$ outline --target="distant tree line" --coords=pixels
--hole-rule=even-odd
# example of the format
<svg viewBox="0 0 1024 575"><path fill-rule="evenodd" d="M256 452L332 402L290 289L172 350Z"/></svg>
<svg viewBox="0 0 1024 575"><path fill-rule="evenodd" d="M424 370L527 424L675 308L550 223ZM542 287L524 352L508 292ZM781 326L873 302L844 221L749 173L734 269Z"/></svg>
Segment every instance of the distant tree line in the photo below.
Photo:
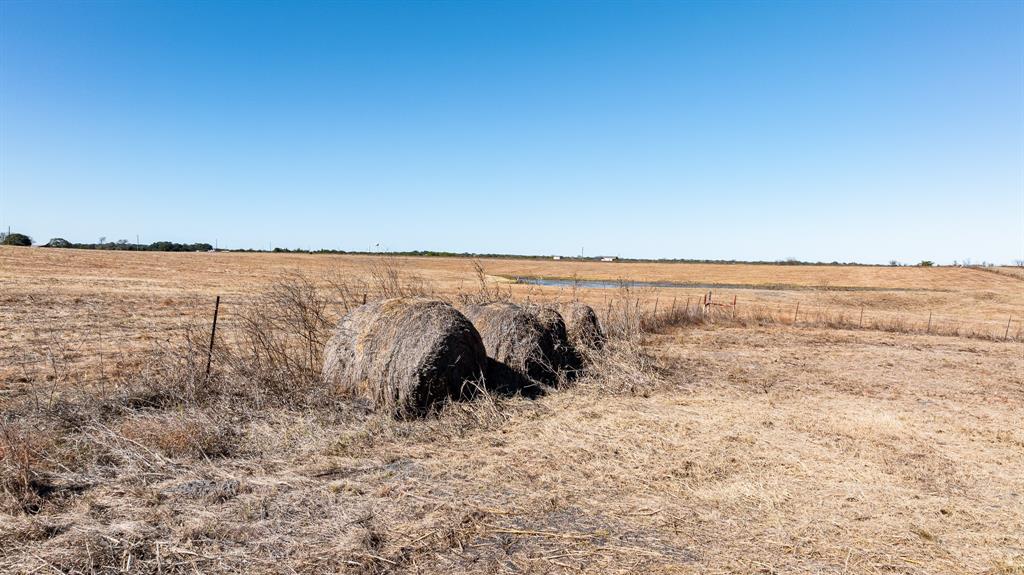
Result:
<svg viewBox="0 0 1024 575"><path fill-rule="evenodd" d="M126 240L120 240L113 242L85 243L73 243L63 238L54 238L41 247L106 250L139 251L170 252L190 252L209 251L213 249L213 245L206 243L194 243L188 244L166 241L160 241L149 244L140 244L130 243Z"/></svg>
<svg viewBox="0 0 1024 575"><path fill-rule="evenodd" d="M276 247L271 250L257 249L220 249L224 251L244 253L275 253L361 255L382 255L418 257L480 258L497 259L524 259L543 260L552 259L552 255L527 255L420 250L406 251L358 251L330 249L311 250L298 248L294 249ZM63 238L54 238L41 247L110 250L172 252L198 252L215 250L213 245L206 243L187 244L165 241L160 241L149 244L130 243L125 239L109 242L102 236L97 243L73 243ZM616 258L620 262L643 263L688 263L766 265L866 266L878 266L887 264L867 264L855 262L820 262L803 261L793 258L771 261L732 260L683 258ZM34 241L25 234L0 232L0 245L31 246ZM983 261L979 264L973 264L969 258L962 262L954 261L953 267L994 267L993 263ZM602 256L583 257L579 256L560 256L561 261L600 261ZM924 260L915 265L921 267L936 267L935 261ZM887 266L900 267L907 265L896 260L890 260ZM1024 266L1024 260L1014 260L1014 265Z"/></svg>

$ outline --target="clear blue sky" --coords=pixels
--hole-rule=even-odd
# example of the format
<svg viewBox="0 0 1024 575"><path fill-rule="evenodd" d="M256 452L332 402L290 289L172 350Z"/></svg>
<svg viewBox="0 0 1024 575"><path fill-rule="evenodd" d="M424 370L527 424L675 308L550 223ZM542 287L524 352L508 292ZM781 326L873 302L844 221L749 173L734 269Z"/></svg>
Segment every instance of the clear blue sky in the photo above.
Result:
<svg viewBox="0 0 1024 575"><path fill-rule="evenodd" d="M869 262L980 259L1005 263L1024 256L1024 3L483 3L405 4L1 3L0 8L0 224L44 241L55 235L82 242L121 239L207 241L229 247L382 248L542 254L613 254L632 257L840 260Z"/></svg>

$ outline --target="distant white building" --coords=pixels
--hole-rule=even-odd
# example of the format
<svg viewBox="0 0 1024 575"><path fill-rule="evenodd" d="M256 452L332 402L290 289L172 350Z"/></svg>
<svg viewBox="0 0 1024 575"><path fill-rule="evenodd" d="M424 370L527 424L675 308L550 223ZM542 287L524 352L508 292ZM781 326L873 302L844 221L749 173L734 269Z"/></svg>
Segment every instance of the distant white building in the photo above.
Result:
<svg viewBox="0 0 1024 575"><path fill-rule="evenodd" d="M560 260L561 258L561 256L553 256L553 260Z"/></svg>
<svg viewBox="0 0 1024 575"><path fill-rule="evenodd" d="M615 257L602 257L600 261L605 262L612 262L616 261L617 258Z"/></svg>

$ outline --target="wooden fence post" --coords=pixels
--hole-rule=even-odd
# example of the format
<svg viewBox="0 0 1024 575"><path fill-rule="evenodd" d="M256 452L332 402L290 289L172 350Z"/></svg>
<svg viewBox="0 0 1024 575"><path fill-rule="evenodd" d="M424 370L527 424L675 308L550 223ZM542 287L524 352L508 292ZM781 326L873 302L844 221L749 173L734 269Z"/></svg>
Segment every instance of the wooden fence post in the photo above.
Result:
<svg viewBox="0 0 1024 575"><path fill-rule="evenodd" d="M928 323L926 330L926 333L930 333L930 330L932 322L932 312L930 310L929 314Z"/></svg>
<svg viewBox="0 0 1024 575"><path fill-rule="evenodd" d="M1004 340L1008 339L1008 336L1011 323L1012 319L1012 314L1008 319L1007 325L1004 334Z"/></svg>
<svg viewBox="0 0 1024 575"><path fill-rule="evenodd" d="M860 313L859 327L862 328L863 326L864 309L864 305L862 304L861 308Z"/></svg>
<svg viewBox="0 0 1024 575"><path fill-rule="evenodd" d="M799 309L800 302L798 301L795 309L793 323L795 324L797 321Z"/></svg>

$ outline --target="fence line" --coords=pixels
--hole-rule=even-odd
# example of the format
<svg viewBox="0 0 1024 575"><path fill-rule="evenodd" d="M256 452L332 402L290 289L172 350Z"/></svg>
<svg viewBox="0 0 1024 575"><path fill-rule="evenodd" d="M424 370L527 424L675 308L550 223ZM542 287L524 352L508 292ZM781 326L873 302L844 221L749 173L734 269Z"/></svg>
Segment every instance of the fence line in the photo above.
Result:
<svg viewBox="0 0 1024 575"><path fill-rule="evenodd" d="M653 300L627 290L607 295L604 304L597 304L597 312L610 335L629 337L679 326L711 324L734 325L780 325L941 335L1001 341L1024 341L1024 320L1010 316L1005 321L964 319L960 316L939 315L932 312L919 315L873 309L865 305L853 309L810 307L799 301L788 304L741 303L736 295L730 300L719 301L711 291L696 299L690 294L683 302L674 296L670 305L664 305L656 295ZM131 337L133 329L115 329L107 333L66 335L72 332L53 326L51 339L34 349L0 344L0 383L61 380L88 383L101 383L107 371L116 371L118 366L140 361L155 349L152 344ZM229 340L238 322L231 312L218 322L218 340L222 331ZM183 329L191 322L203 322L202 313L178 322L170 328L175 331ZM231 307L231 300L222 300L221 307ZM167 332L163 332L159 341L164 340Z"/></svg>
<svg viewBox="0 0 1024 575"><path fill-rule="evenodd" d="M650 331L678 325L713 323L726 323L770 325L774 324L810 327L824 327L842 329L855 329L901 333L917 333L992 340L1024 341L1024 321L1008 316L1006 321L990 320L964 320L962 316L939 315L932 312L918 315L886 310L873 310L865 305L852 309L845 308L809 307L799 300L789 305L755 303L741 305L735 295L730 303L718 303L709 293L690 304L689 297L684 307L673 307L658 314L657 308L641 308L639 323Z"/></svg>

